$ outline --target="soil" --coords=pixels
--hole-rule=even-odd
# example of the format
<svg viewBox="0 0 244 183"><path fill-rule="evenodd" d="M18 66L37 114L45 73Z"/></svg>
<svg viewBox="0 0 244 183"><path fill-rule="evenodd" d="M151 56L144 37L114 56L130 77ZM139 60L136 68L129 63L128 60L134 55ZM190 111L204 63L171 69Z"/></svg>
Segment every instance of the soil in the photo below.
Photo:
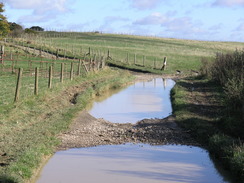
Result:
<svg viewBox="0 0 244 183"><path fill-rule="evenodd" d="M174 116L170 116L166 118L162 119L144 119L140 121L135 124L125 123L114 123L107 121L103 119L97 119L89 114L87 111L82 111L78 116L73 122L69 130L59 136L62 142L58 150L61 150L71 148L88 147L102 145L109 145L129 143L144 143L154 145L174 144L189 145L198 145L191 137L190 135L176 124ZM160 77L158 75L133 73L136 77L136 81L150 80L156 77ZM171 78L176 78L178 77L168 76Z"/></svg>

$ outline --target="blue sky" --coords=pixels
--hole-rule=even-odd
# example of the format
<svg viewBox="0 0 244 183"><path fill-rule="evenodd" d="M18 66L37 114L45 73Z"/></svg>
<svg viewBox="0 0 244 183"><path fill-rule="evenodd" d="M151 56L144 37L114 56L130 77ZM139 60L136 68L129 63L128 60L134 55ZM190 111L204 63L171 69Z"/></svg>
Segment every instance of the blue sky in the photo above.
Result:
<svg viewBox="0 0 244 183"><path fill-rule="evenodd" d="M98 31L108 33L117 33L175 38L218 41L235 41L244 42L244 0L29 0L1 0L5 5L5 14L9 21L18 23L27 28L34 26L41 26L47 30L68 31Z"/></svg>

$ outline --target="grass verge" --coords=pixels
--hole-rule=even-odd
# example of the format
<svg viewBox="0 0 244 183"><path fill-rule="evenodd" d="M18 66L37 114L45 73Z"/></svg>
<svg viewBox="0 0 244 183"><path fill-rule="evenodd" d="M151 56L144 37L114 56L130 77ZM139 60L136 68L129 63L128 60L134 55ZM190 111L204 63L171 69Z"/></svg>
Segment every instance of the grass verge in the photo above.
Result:
<svg viewBox="0 0 244 183"><path fill-rule="evenodd" d="M63 85L58 86L55 88L45 92L36 97L32 97L15 104L11 104L1 115L0 130L0 183L14 183L25 182L32 177L35 170L40 166L41 162L45 156L50 156L55 150L59 144L58 135L68 129L72 120L87 104L98 92L100 93L107 89L119 87L133 79L128 73L116 70L106 69L97 73L90 74L85 77L77 78L71 82L67 82Z"/></svg>
<svg viewBox="0 0 244 183"><path fill-rule="evenodd" d="M178 124L189 131L195 139L207 148L212 155L222 163L224 168L228 169L236 180L238 182L244 182L244 145L242 140L232 137L226 130L222 130L220 127L223 122L222 118L223 114L223 93L221 88L217 86L211 81L198 78L186 78L178 81L171 93L173 109Z"/></svg>

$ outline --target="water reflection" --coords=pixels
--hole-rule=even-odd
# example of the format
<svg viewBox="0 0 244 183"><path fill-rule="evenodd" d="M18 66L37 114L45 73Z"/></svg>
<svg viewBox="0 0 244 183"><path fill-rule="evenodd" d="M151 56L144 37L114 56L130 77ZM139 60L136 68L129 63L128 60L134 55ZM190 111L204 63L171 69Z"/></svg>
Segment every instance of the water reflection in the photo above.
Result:
<svg viewBox="0 0 244 183"><path fill-rule="evenodd" d="M56 183L58 182L63 183L70 182L74 183L82 182L91 183L95 182L106 183L122 183L126 182L131 183L155 183L159 182L168 183L205 183L207 182L222 183L226 182L216 171L213 164L210 159L208 153L203 149L197 147L181 146L153 146L142 144L137 145L131 144L124 145L104 146L78 149L73 149L66 151L59 152L52 158L44 169L39 180L36 182L39 183L49 182Z"/></svg>
<svg viewBox="0 0 244 183"><path fill-rule="evenodd" d="M173 80L169 79L156 78L149 82L141 82L135 83L131 86L125 89L116 93L110 97L106 99L98 97L95 101L89 113L95 117L99 118L103 118L110 121L115 122L123 123L128 122L134 123L142 119L147 118L162 118L166 117L171 114L172 111L170 99L170 91L173 87L175 83Z"/></svg>

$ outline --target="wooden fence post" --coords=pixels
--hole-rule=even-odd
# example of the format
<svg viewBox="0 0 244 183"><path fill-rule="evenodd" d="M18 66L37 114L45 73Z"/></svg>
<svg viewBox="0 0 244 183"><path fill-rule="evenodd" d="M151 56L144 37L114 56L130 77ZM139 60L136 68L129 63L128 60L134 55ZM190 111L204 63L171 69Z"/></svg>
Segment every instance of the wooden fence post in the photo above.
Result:
<svg viewBox="0 0 244 183"><path fill-rule="evenodd" d="M39 69L37 66L35 69L35 83L34 94L37 95L38 95L38 91L39 79Z"/></svg>
<svg viewBox="0 0 244 183"><path fill-rule="evenodd" d="M53 71L52 66L50 66L49 69L49 74L48 87L50 90L52 87L52 69Z"/></svg>
<svg viewBox="0 0 244 183"><path fill-rule="evenodd" d="M88 53L85 55L89 55L90 57L91 53L91 48L89 47Z"/></svg>
<svg viewBox="0 0 244 183"><path fill-rule="evenodd" d="M60 82L63 83L64 75L64 63L61 63L61 69L60 78Z"/></svg>
<svg viewBox="0 0 244 183"><path fill-rule="evenodd" d="M164 57L164 60L163 65L161 69L161 70L165 70L166 68L167 61L167 57Z"/></svg>
<svg viewBox="0 0 244 183"><path fill-rule="evenodd" d="M81 68L81 59L79 59L78 69L77 74L79 76L80 76Z"/></svg>
<svg viewBox="0 0 244 183"><path fill-rule="evenodd" d="M59 49L57 49L56 52L56 60L58 60L59 54Z"/></svg>
<svg viewBox="0 0 244 183"><path fill-rule="evenodd" d="M20 89L21 85L21 81L23 69L21 68L19 68L17 81L16 88L15 97L14 102L17 102L19 99Z"/></svg>
<svg viewBox="0 0 244 183"><path fill-rule="evenodd" d="M95 67L97 63L96 62L96 58L97 58L95 53L93 60L93 72L95 69Z"/></svg>
<svg viewBox="0 0 244 183"><path fill-rule="evenodd" d="M14 67L14 63L16 62L12 61L12 73L13 75L15 71Z"/></svg>
<svg viewBox="0 0 244 183"><path fill-rule="evenodd" d="M97 62L97 70L99 70L101 66L102 62L102 57L100 57Z"/></svg>
<svg viewBox="0 0 244 183"><path fill-rule="evenodd" d="M143 68L145 65L145 54L143 57Z"/></svg>
<svg viewBox="0 0 244 183"><path fill-rule="evenodd" d="M70 77L70 80L73 80L73 62L71 62Z"/></svg>
<svg viewBox="0 0 244 183"><path fill-rule="evenodd" d="M1 46L0 55L0 63L3 64L4 64L4 46Z"/></svg>
<svg viewBox="0 0 244 183"><path fill-rule="evenodd" d="M90 72L92 68L92 58L90 58L89 69Z"/></svg>
<svg viewBox="0 0 244 183"><path fill-rule="evenodd" d="M83 65L87 74L89 71L85 63L83 61Z"/></svg>

